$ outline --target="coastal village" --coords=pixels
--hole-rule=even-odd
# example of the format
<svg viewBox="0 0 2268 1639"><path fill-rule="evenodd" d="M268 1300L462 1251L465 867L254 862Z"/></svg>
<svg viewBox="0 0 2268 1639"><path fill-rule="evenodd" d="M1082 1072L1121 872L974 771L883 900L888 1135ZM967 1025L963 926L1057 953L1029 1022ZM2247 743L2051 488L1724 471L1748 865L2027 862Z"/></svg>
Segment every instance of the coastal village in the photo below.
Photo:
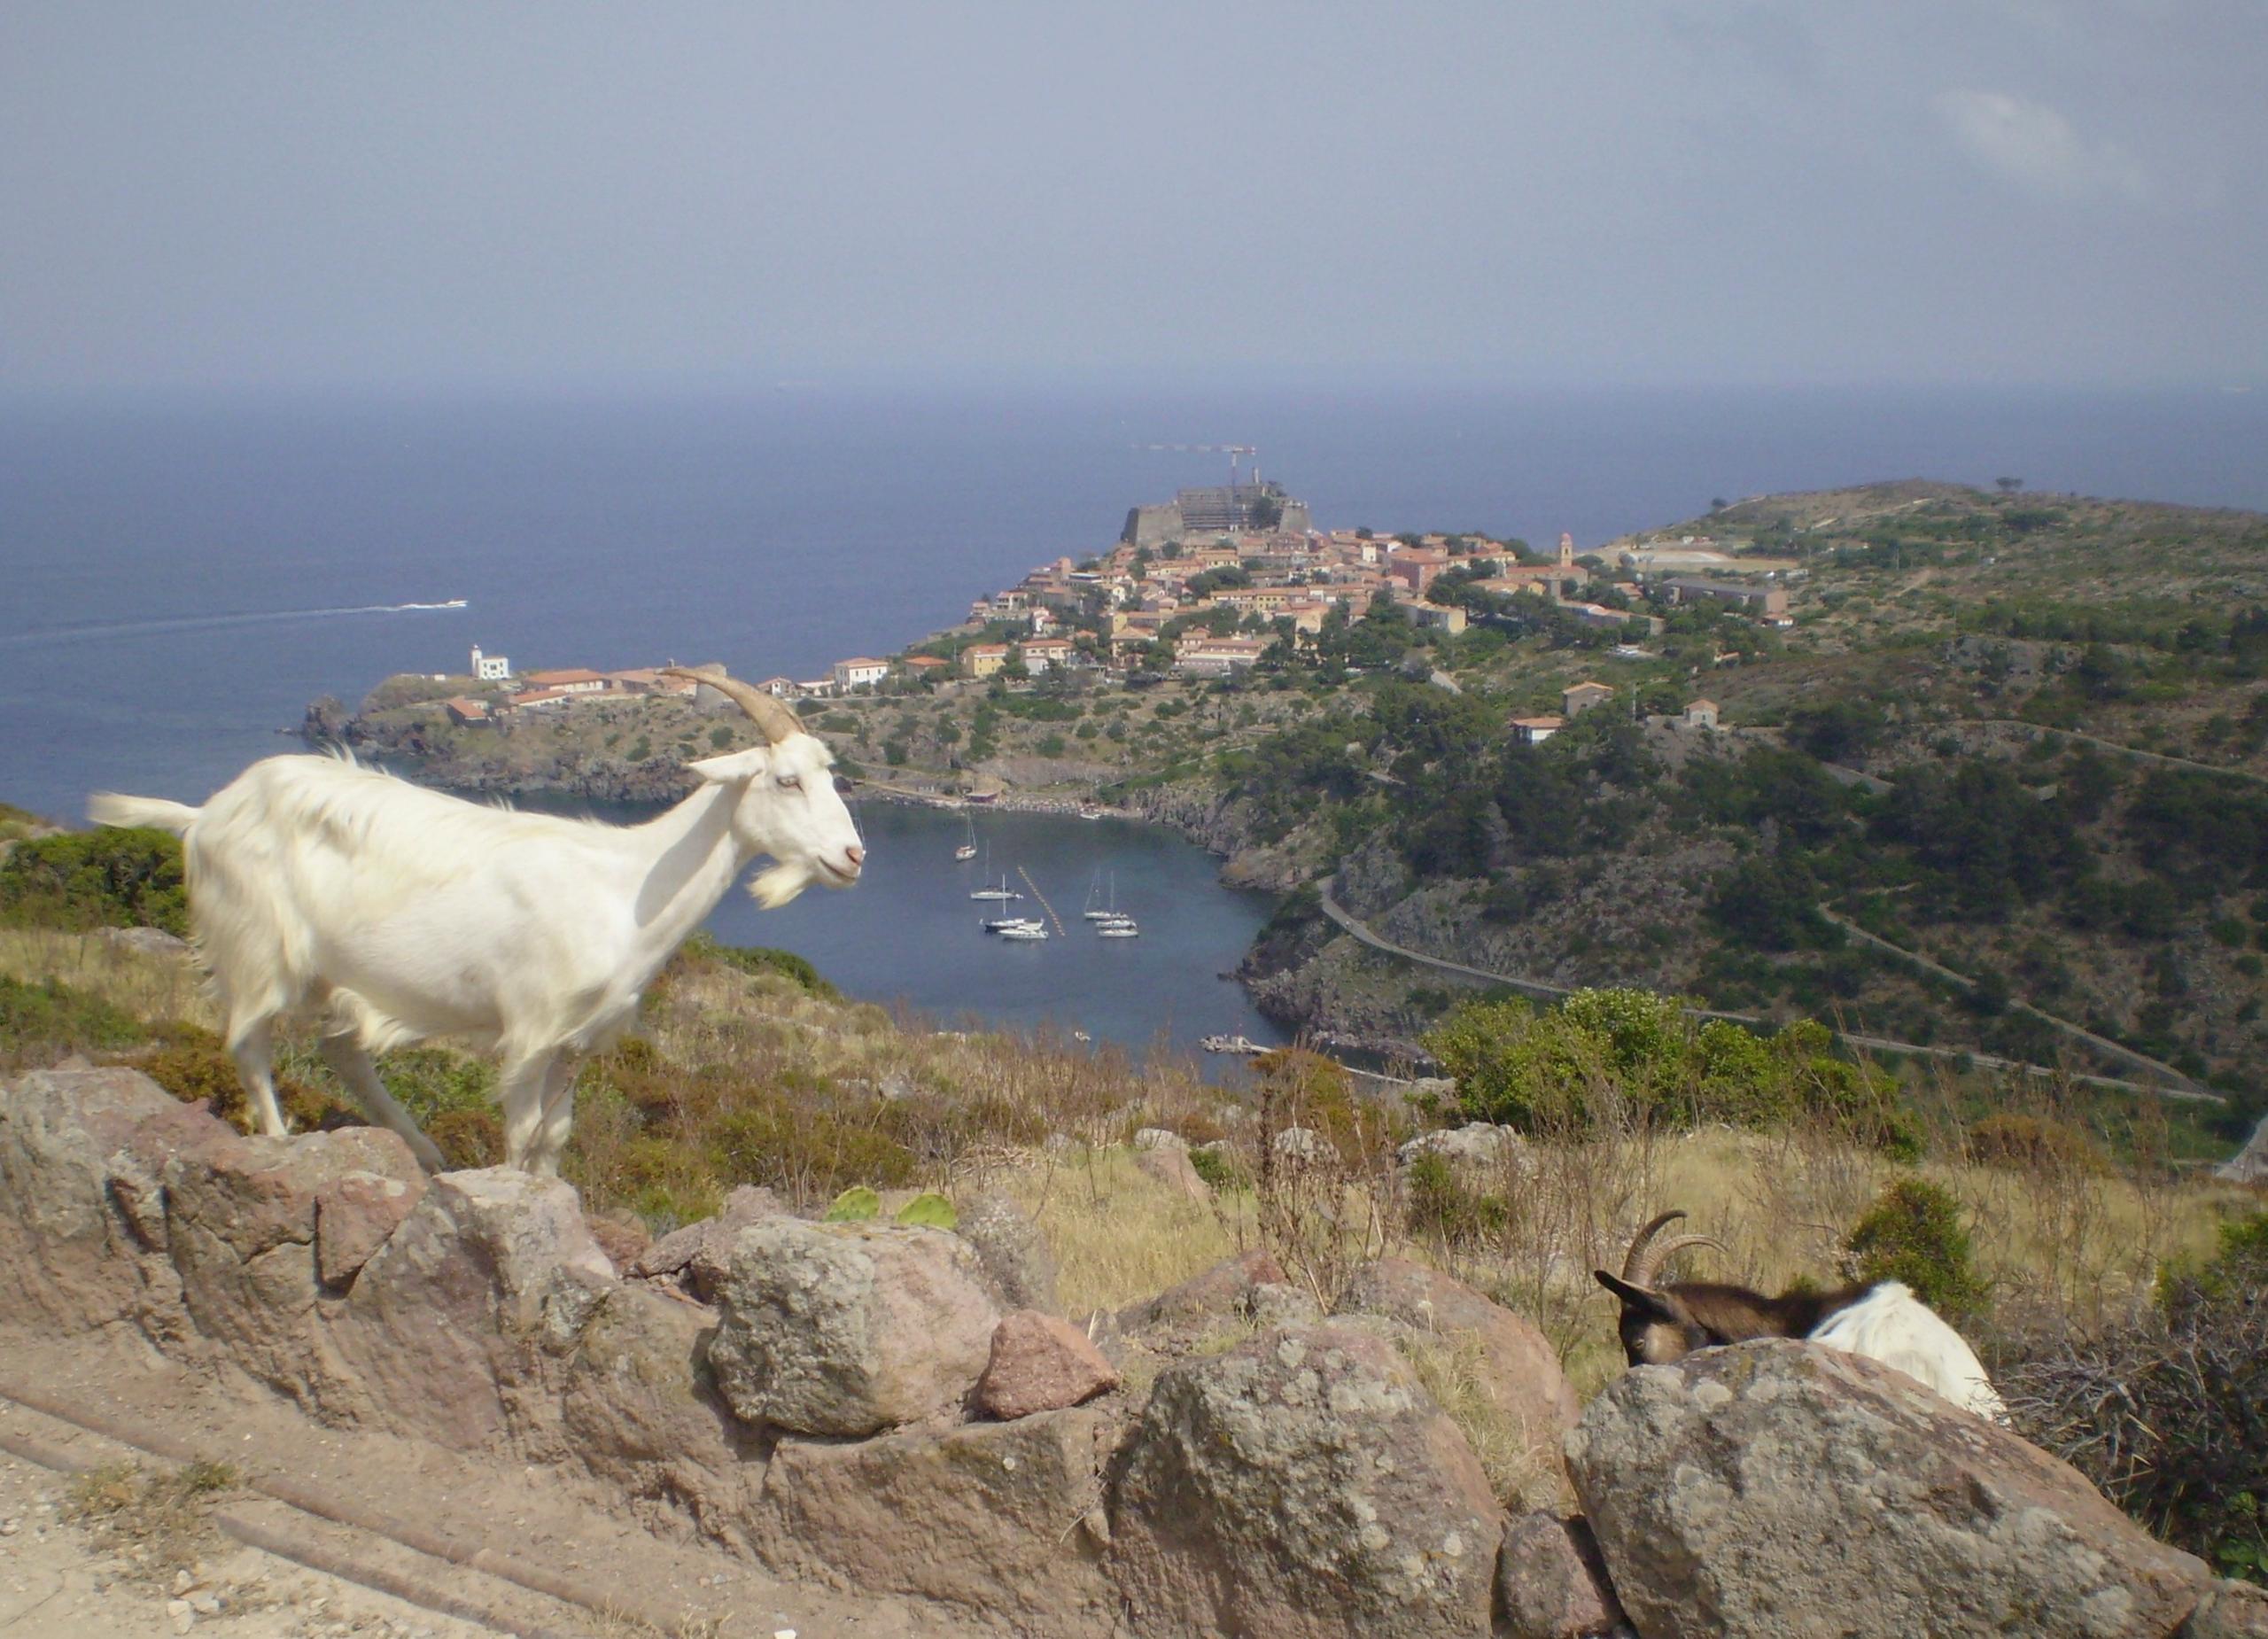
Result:
<svg viewBox="0 0 2268 1639"><path fill-rule="evenodd" d="M1253 482L1179 491L1173 501L1133 509L1115 547L1081 560L1065 555L972 602L966 622L890 656L843 657L819 677L770 676L757 685L788 702L951 691L967 685L1018 687L1045 678L1093 685L1239 677L1270 658L1313 660L1326 629L1362 619L1382 600L1397 603L1414 626L1454 634L1492 622L1543 618L1615 640L1612 653L1632 660L1655 657L1643 647L1680 605L1707 604L1767 628L1790 627L1790 589L1806 577L1798 559L1756 555L1752 541L1705 535L1632 536L1585 554L1563 532L1553 553L1481 534L1378 534L1368 529L1316 529L1306 504L1256 477ZM469 675L485 687L441 702L454 722L470 727L628 695L692 695L695 687L647 667L610 672L571 667L515 673L508 658L473 649ZM1587 678L1561 689L1557 709L1512 716L1507 730L1524 743L1542 743L1579 714L1615 700L1615 687ZM1697 693L1676 713L1685 727L1715 728L1717 704Z"/></svg>

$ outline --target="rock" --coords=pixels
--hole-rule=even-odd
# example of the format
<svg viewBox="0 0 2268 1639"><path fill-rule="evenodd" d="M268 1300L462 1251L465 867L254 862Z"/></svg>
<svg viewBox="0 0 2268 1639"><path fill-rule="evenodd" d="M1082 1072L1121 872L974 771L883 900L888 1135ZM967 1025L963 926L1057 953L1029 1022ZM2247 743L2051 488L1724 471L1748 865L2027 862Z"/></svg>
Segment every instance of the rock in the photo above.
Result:
<svg viewBox="0 0 2268 1639"><path fill-rule="evenodd" d="M1458 1167L1477 1171L1503 1172L1511 1169L1523 1174L1530 1171L1525 1143L1511 1128L1474 1121L1458 1128L1427 1131L1403 1143L1397 1151L1397 1159L1405 1168L1422 1155L1433 1154Z"/></svg>
<svg viewBox="0 0 2268 1639"><path fill-rule="evenodd" d="M1326 1140L1317 1130L1301 1126L1287 1126L1278 1130L1270 1140L1271 1148L1279 1158L1308 1164L1321 1159L1330 1148Z"/></svg>
<svg viewBox="0 0 2268 1639"><path fill-rule="evenodd" d="M1859 1355L1778 1340L1701 1351L1674 1367L1631 1371L1595 1400L1566 1442L1570 1468L1617 1593L1633 1624L1651 1639L1738 1634L1745 1639L1953 1634L2127 1637L2173 1634L2212 1579L2201 1561L2157 1542L2100 1495L2077 1472L1996 1425L1960 1410L1903 1374Z"/></svg>
<svg viewBox="0 0 2268 1639"><path fill-rule="evenodd" d="M159 958L185 958L192 952L187 941L175 935L150 926L129 928L106 928L99 930L99 937L113 949Z"/></svg>
<svg viewBox="0 0 2268 1639"><path fill-rule="evenodd" d="M0 1089L0 1312L68 1333L127 1323L162 1346L185 1343L177 1275L166 1254L165 1199L159 1177L167 1156L238 1141L232 1130L201 1109L183 1104L139 1072L127 1068L69 1068L27 1073Z"/></svg>
<svg viewBox="0 0 2268 1639"><path fill-rule="evenodd" d="M1194 1358L1167 1368L1122 1455L1110 1512L1113 1570L1138 1632L1233 1633L1246 1639L1321 1635L1389 1639L1486 1634L1503 1519L1477 1460L1388 1340L1365 1331L1334 1324L1265 1334L1224 1355Z"/></svg>
<svg viewBox="0 0 2268 1639"><path fill-rule="evenodd" d="M1587 1639L1611 1633L1623 1618L1588 1526L1583 1520L1536 1511L1511 1520L1498 1557L1495 1580L1498 1639Z"/></svg>
<svg viewBox="0 0 2268 1639"><path fill-rule="evenodd" d="M1138 1169L1189 1200L1201 1203L1211 1201L1214 1192L1197 1171L1185 1148L1154 1148L1136 1152L1135 1160Z"/></svg>
<svg viewBox="0 0 2268 1639"><path fill-rule="evenodd" d="M1161 1150L1186 1151L1190 1146L1181 1135L1166 1129L1146 1127L1136 1130L1132 1139L1132 1148L1138 1152Z"/></svg>
<svg viewBox="0 0 2268 1639"><path fill-rule="evenodd" d="M707 1536L734 1539L765 1472L754 1443L718 1394L705 1360L709 1334L718 1322L714 1311L635 1284L617 1284L604 1290L564 1355L558 1399L567 1447L588 1471L625 1491L649 1528L664 1533L681 1527L682 1514L689 1511Z"/></svg>
<svg viewBox="0 0 2268 1639"><path fill-rule="evenodd" d="M167 1242L189 1313L201 1333L218 1343L232 1363L296 1399L318 1400L341 1387L316 1309L322 1290L316 1248L320 1196L327 1192L343 1202L357 1193L381 1194L388 1181L423 1193L424 1177L407 1144L390 1130L348 1127L280 1139L261 1137L211 1144L170 1160L164 1167ZM348 1184L349 1179L367 1180L369 1190Z"/></svg>
<svg viewBox="0 0 2268 1639"><path fill-rule="evenodd" d="M734 1242L741 1230L768 1216L785 1215L787 1209L769 1188L741 1185L727 1196L721 1216L687 1224L654 1241L624 1266L625 1274L646 1278L678 1277L703 1302L713 1302L729 1262Z"/></svg>
<svg viewBox="0 0 2268 1639"><path fill-rule="evenodd" d="M650 1231L636 1214L619 1208L602 1214L586 1213L586 1224L594 1240L617 1270L626 1269L653 1242Z"/></svg>
<svg viewBox="0 0 2268 1639"><path fill-rule="evenodd" d="M975 1249L1003 1309L1029 1309L1050 1314L1060 1313L1056 1264L1051 1247L1033 1219L1006 1196L995 1192L978 1196L963 1210L956 1232Z"/></svg>
<svg viewBox="0 0 2268 1639"><path fill-rule="evenodd" d="M1316 1297L1309 1289L1286 1282L1262 1282L1253 1285L1247 1301L1247 1313L1253 1325L1259 1330L1314 1325L1324 1319Z"/></svg>
<svg viewBox="0 0 2268 1639"><path fill-rule="evenodd" d="M1557 1353L1534 1324L1443 1273L1410 1262L1388 1257L1357 1270L1339 1303L1340 1311L1387 1315L1423 1332L1474 1340L1474 1372L1500 1410L1527 1427L1544 1469L1557 1472L1563 1439L1581 1414L1581 1402L1564 1374Z"/></svg>
<svg viewBox="0 0 2268 1639"><path fill-rule="evenodd" d="M1270 1253L1257 1246L1192 1277L1153 1298L1124 1309L1115 1317L1115 1329L1132 1332L1244 1317L1249 1313L1252 1291L1258 1283L1281 1284L1285 1274Z"/></svg>
<svg viewBox="0 0 2268 1639"><path fill-rule="evenodd" d="M2229 1581L2208 1589L2179 1632L2179 1639L2268 1639L2268 1589L2249 1583Z"/></svg>
<svg viewBox="0 0 2268 1639"><path fill-rule="evenodd" d="M994 1332L988 1364L976 1387L977 1405L990 1417L1005 1420L1076 1406L1118 1385L1119 1374L1084 1332L1060 1318L1026 1309L1006 1315Z"/></svg>
<svg viewBox="0 0 2268 1639"><path fill-rule="evenodd" d="M998 1311L984 1290L982 1267L969 1246L945 1231L874 1223L819 1223L774 1217L741 1230L718 1293L722 1316L708 1356L726 1401L743 1421L802 1433L858 1436L959 1410L986 1365Z"/></svg>
<svg viewBox="0 0 2268 1639"><path fill-rule="evenodd" d="M422 1171L408 1178L356 1170L323 1184L315 1193L318 1274L324 1286L338 1287L351 1281L423 1197L427 1185Z"/></svg>
<svg viewBox="0 0 2268 1639"><path fill-rule="evenodd" d="M614 1281L612 1267L588 1233L576 1193L569 1185L509 1168L437 1174L416 1207L361 1271L332 1327L336 1346L354 1370L377 1419L392 1430L467 1451L500 1442L513 1423L507 1410L536 1371L534 1355L548 1332L555 1349L595 1311Z"/></svg>
<svg viewBox="0 0 2268 1639"><path fill-rule="evenodd" d="M2268 1116L2264 1116L2245 1145L2228 1161L2214 1168L2214 1177L2221 1181L2242 1184L2268 1183Z"/></svg>
<svg viewBox="0 0 2268 1639"><path fill-rule="evenodd" d="M845 1445L784 1440L776 1447L753 1520L757 1552L774 1571L788 1574L828 1573L862 1590L940 1600L983 1615L989 1632L1005 1612L1015 1619L1013 1631L1049 1635L1115 1635L1112 1598L1091 1533L1076 1527L1084 1519L1100 1518L1099 1457L1111 1427L1098 1410L1080 1409L939 1431L906 1431Z"/></svg>

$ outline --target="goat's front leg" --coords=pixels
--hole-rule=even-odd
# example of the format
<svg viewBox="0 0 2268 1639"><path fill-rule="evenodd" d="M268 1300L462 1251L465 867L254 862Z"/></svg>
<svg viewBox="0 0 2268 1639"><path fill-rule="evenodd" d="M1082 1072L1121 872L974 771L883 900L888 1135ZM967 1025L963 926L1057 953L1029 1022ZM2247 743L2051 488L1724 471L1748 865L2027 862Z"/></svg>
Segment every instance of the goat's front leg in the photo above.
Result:
<svg viewBox="0 0 2268 1639"><path fill-rule="evenodd" d="M531 1169L540 1176L557 1177L564 1149L571 1136L579 1058L563 1051L553 1060L544 1084L543 1114Z"/></svg>
<svg viewBox="0 0 2268 1639"><path fill-rule="evenodd" d="M535 1053L507 1059L501 1075L499 1095L503 1117L506 1165L526 1170L538 1170L537 1161L542 1140L548 1083L557 1051L545 1050Z"/></svg>
<svg viewBox="0 0 2268 1639"><path fill-rule="evenodd" d="M386 1090L369 1054L355 1038L346 1034L323 1037L318 1045L322 1057L358 1099L368 1115L404 1138L425 1171L436 1173L445 1169L446 1162L438 1148Z"/></svg>

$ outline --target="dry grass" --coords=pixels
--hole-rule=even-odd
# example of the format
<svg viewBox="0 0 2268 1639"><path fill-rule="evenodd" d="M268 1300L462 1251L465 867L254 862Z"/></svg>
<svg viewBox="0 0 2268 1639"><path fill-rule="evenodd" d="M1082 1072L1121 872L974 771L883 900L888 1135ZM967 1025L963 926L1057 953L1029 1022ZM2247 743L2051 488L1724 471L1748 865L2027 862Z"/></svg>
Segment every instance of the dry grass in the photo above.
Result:
<svg viewBox="0 0 2268 1639"><path fill-rule="evenodd" d="M200 1462L175 1470L147 1472L132 1464L112 1464L83 1473L73 1484L66 1507L66 1516L86 1526L99 1545L129 1563L138 1576L159 1581L208 1553L220 1540L208 1517L213 1500L238 1485L237 1471L224 1464Z"/></svg>
<svg viewBox="0 0 2268 1639"><path fill-rule="evenodd" d="M1256 1232L1252 1197L1245 1192L1223 1193L1209 1205L1193 1200L1141 1170L1133 1153L1123 1148L1080 1147L1057 1155L1039 1154L1002 1180L1009 1194L1035 1217L1058 1262L1060 1305L1072 1317L1124 1307L1219 1262L1251 1244Z"/></svg>
<svg viewBox="0 0 2268 1639"><path fill-rule="evenodd" d="M1514 1513L1540 1509L1571 1511L1575 1501L1552 1440L1538 1441L1525 1421L1503 1410L1489 1388L1485 1347L1472 1335L1412 1334L1401 1340L1400 1348L1425 1388L1464 1436L1499 1502Z"/></svg>
<svg viewBox="0 0 2268 1639"><path fill-rule="evenodd" d="M196 965L190 959L154 956L116 946L97 934L27 928L0 929L0 975L28 983L54 979L146 1021L182 1021L214 1029L220 1022Z"/></svg>

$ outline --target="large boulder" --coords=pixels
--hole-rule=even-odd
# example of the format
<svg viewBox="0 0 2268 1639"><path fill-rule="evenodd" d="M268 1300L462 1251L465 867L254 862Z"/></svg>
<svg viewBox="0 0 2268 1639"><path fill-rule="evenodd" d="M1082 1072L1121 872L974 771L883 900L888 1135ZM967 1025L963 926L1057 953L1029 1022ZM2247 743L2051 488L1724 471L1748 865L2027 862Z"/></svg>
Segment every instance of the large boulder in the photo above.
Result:
<svg viewBox="0 0 2268 1639"><path fill-rule="evenodd" d="M341 1389L317 1305L323 1293L316 1246L322 1198L343 1204L366 1189L389 1203L388 1185L413 1200L427 1185L406 1142L390 1130L365 1127L311 1133L288 1138L253 1138L206 1145L169 1159L164 1169L167 1241L187 1308L199 1332L217 1344L229 1362L272 1387L305 1401L337 1400Z"/></svg>
<svg viewBox="0 0 2268 1639"><path fill-rule="evenodd" d="M718 1293L721 1321L709 1356L719 1389L736 1414L749 1423L804 1434L864 1436L890 1427L960 1413L989 1359L991 1337L999 1318L975 1251L950 1232L878 1223L815 1223L775 1217L742 1230Z"/></svg>
<svg viewBox="0 0 2268 1639"><path fill-rule="evenodd" d="M517 1402L540 1370L536 1354L548 1332L569 1338L587 1321L615 1281L612 1267L589 1235L576 1192L567 1184L504 1167L437 1175L415 1209L362 1269L332 1325L332 1337L378 1421L391 1429L465 1450L492 1446L531 1418Z"/></svg>
<svg viewBox="0 0 2268 1639"><path fill-rule="evenodd" d="M28 1072L0 1090L0 1312L68 1332L124 1325L167 1347L183 1342L178 1278L167 1254L166 1208L160 1175L168 1156L240 1143L234 1130L200 1108L183 1104L136 1070L81 1068Z"/></svg>
<svg viewBox="0 0 2268 1639"><path fill-rule="evenodd" d="M738 1537L764 1471L755 1437L740 1425L716 1390L705 1358L716 1312L634 1283L607 1286L568 1340L546 1337L557 1389L564 1450L593 1474L619 1488L650 1527L666 1533L687 1512L707 1535L727 1540Z"/></svg>
<svg viewBox="0 0 2268 1639"><path fill-rule="evenodd" d="M1996 1425L1959 1410L1903 1374L1867 1358L1790 1341L1774 1340L1699 1352L1674 1367L1633 1370L1594 1401L1566 1444L1571 1471L1618 1596L1646 1639L1740 1635L1743 1639L1903 1639L1925 1633L2142 1639L2176 1633L2212 1580L2201 1561L2152 1540L2070 1467Z"/></svg>
<svg viewBox="0 0 2268 1639"><path fill-rule="evenodd" d="M1403 1260L1387 1257L1357 1270L1340 1301L1340 1312L1382 1315L1463 1348L1462 1368L1471 1373L1499 1418L1524 1430L1528 1446L1541 1472L1557 1474L1564 1436L1581 1414L1581 1404L1550 1344L1532 1323L1441 1271Z"/></svg>
<svg viewBox="0 0 2268 1639"><path fill-rule="evenodd" d="M1116 1634L1109 1589L1101 1568L1100 1460L1113 1425L1098 1409L1047 1412L1010 1423L975 1424L944 1430L908 1430L850 1444L783 1440L774 1450L751 1531L760 1557L782 1574L827 1574L866 1592L886 1592L947 1602L1014 1631L1055 1639Z"/></svg>
<svg viewBox="0 0 2268 1639"><path fill-rule="evenodd" d="M1343 1322L1266 1333L1226 1354L1183 1361L1162 1372L1122 1459L1111 1504L1114 1573L1139 1632L1234 1634L1244 1639L1404 1639L1486 1634L1503 1517L1467 1443L1385 1335Z"/></svg>

